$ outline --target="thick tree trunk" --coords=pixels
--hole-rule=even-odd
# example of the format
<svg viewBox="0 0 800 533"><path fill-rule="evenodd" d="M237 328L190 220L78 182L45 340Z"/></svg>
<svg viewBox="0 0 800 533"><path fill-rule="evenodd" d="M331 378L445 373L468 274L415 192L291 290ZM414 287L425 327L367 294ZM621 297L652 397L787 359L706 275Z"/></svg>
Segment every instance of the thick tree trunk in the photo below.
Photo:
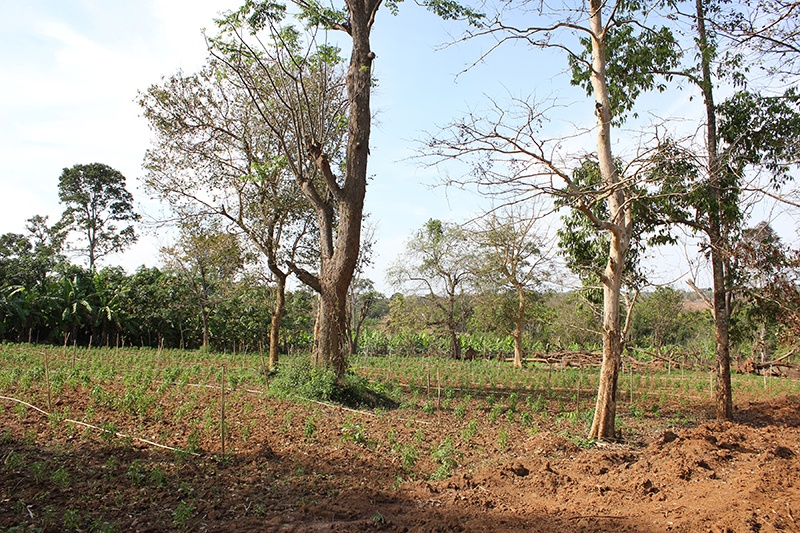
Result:
<svg viewBox="0 0 800 533"><path fill-rule="evenodd" d="M708 154L709 190L710 196L707 233L709 238L712 266L716 353L715 352L716 384L715 399L717 420L732 420L732 394L730 368L729 333L729 314L724 260L725 240L723 233L721 195L720 163L717 142L716 117L716 109L713 97L713 83L710 64L712 53L708 40L705 24L705 7L704 0L696 0L696 17L702 76L700 85L703 95L707 118L706 131L707 150Z"/></svg>
<svg viewBox="0 0 800 533"><path fill-rule="evenodd" d="M380 4L379 0L356 1L348 0L349 22L348 32L352 40L352 50L346 80L349 104L347 149L343 183L336 183L328 158L318 147L311 152L327 184L327 195L320 195L310 189L313 185L306 183L300 187L314 205L320 227L320 274L315 287L320 295L320 305L317 319L314 360L319 365L331 365L341 379L347 369L347 355L346 324L347 320L346 295L354 273L359 254L364 200L366 189L371 118L370 103L372 81L371 66L375 56L370 49L370 33L375 14ZM334 212L326 197L328 194L333 198L338 216L334 225Z"/></svg>
<svg viewBox="0 0 800 533"><path fill-rule="evenodd" d="M330 290L323 289L320 295L317 322L315 329L316 335L314 343L314 362L319 366L330 365L340 378L346 373L347 365L346 305L345 304L346 286L344 291Z"/></svg>
<svg viewBox="0 0 800 533"><path fill-rule="evenodd" d="M460 340L457 335L456 329L454 324L449 324L448 330L450 341L450 347L451 357L456 360L461 360L461 344Z"/></svg>

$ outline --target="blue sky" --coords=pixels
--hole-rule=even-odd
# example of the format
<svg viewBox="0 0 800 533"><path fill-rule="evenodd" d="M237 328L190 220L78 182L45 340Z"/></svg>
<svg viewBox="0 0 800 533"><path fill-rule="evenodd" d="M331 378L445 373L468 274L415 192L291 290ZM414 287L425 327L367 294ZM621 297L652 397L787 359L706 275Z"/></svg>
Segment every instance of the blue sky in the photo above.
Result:
<svg viewBox="0 0 800 533"><path fill-rule="evenodd" d="M239 6L239 0L149 0L130 2L99 0L44 0L29 2L6 2L0 24L0 65L6 81L0 88L0 187L7 201L0 213L0 233L24 231L24 221L35 214L49 215L51 223L61 215L56 186L62 169L78 163L102 162L120 170L128 179L129 187L143 213L158 216L161 209L140 190L141 162L151 136L135 102L136 93L179 69L190 73L201 65L207 55L201 28L213 29L213 18L221 12ZM409 235L432 217L461 222L480 211L476 197L463 192L431 188L439 170L425 167L412 158L423 131L432 131L480 103L483 94L525 94L533 88L553 92L542 68L524 68L498 54L489 65L481 65L455 78L481 52L477 44L463 43L437 50L460 30L458 24L444 22L412 3L403 6L398 17L382 11L372 36L378 82L373 101L376 119L373 128L367 208L377 228L375 267L369 276L382 286L385 266L395 259ZM143 234L139 244L126 253L108 258L104 264L120 263L130 271L142 264L156 265L159 246L166 244L164 236Z"/></svg>
<svg viewBox="0 0 800 533"><path fill-rule="evenodd" d="M0 188L5 200L0 215L0 233L23 231L25 219L37 214L49 215L52 222L60 216L56 185L62 169L78 163L102 162L120 170L126 177L141 212L158 217L161 208L140 190L141 163L151 135L135 101L136 93L179 69L190 72L198 68L207 56L201 28L213 29L213 18L223 11L238 7L240 0L141 0L134 2L99 0L5 1L0 22L0 67L5 81L0 87ZM372 39L378 85L372 102L376 117L373 128L367 208L377 226L374 268L367 274L387 293L383 272L401 251L405 240L431 217L461 223L481 211L481 200L466 192L431 188L445 169L426 167L413 158L419 139L468 111L483 108L486 95L500 99L536 94L538 98L558 97L562 103L572 103L558 118L555 129L574 121L592 126L592 102L568 84L563 56L533 51L510 45L463 74L458 74L479 57L486 43L469 42L441 48L461 32L458 24L441 20L412 3L406 3L396 18L384 10L377 20ZM170 242L163 234L144 234L137 245L125 254L110 257L104 264L121 264L130 272L142 264L157 265L159 247ZM645 106L677 112L687 104L685 93L653 96ZM683 260L673 252L656 252L659 266L679 273Z"/></svg>

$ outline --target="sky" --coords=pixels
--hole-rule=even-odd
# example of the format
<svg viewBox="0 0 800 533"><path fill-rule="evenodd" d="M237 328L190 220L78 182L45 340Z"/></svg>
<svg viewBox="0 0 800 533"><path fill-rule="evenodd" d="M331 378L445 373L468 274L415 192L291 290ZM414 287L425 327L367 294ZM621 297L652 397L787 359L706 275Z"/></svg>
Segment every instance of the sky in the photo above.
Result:
<svg viewBox="0 0 800 533"><path fill-rule="evenodd" d="M30 0L0 0L0 69L5 83L0 84L0 192L4 198L0 216L0 233L24 231L25 220L35 215L47 215L52 224L63 210L57 195L58 178L64 168L98 161L123 172L145 221L163 216L163 208L141 189L142 161L152 136L135 100L138 92L179 70L189 73L198 69L207 57L203 28L213 33L213 21L220 13L238 7L242 0ZM402 5L398 17L382 10L373 29L372 48L377 57L374 64L378 84L373 97L374 120L366 208L376 229L374 266L366 274L383 292L392 293L382 274L403 250L406 240L430 218L462 223L478 214L488 204L471 193L434 186L447 169L426 166L415 156L421 138L470 111L484 107L487 98L556 97L566 105L556 124L569 125L585 116L592 122L592 102L567 83L564 58L509 46L465 72L480 56L487 43L458 43L447 46L461 30L457 23L443 21L410 2ZM143 227L139 243L126 252L106 258L101 265L120 264L132 273L139 265L157 266L159 247L170 244L170 232ZM653 252L661 270L669 263L670 279L686 270L679 250ZM688 104L684 94L652 97L649 106L678 113Z"/></svg>

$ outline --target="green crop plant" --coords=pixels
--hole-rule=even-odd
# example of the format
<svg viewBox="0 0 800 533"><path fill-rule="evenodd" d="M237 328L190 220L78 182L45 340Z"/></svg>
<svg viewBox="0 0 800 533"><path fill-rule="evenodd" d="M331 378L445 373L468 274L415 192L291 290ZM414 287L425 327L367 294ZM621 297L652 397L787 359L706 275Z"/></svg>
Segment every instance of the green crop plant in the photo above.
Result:
<svg viewBox="0 0 800 533"><path fill-rule="evenodd" d="M17 453L12 450L3 458L3 469L10 471L15 471L21 468L24 462L23 456Z"/></svg>
<svg viewBox="0 0 800 533"><path fill-rule="evenodd" d="M432 452L431 456L434 461L439 464L436 471L430 476L430 480L434 481L449 478L452 474L453 470L458 466L458 462L456 458L459 455L453 443L452 438L449 437L440 443L436 450Z"/></svg>
<svg viewBox="0 0 800 533"><path fill-rule="evenodd" d="M547 400L543 395L538 395L534 398L533 396L528 396L526 401L526 405L531 409L533 413L540 413L544 411L548 404Z"/></svg>
<svg viewBox="0 0 800 533"><path fill-rule="evenodd" d="M67 509L62 515L61 521L65 531L76 531L82 529L83 520L79 511L75 509Z"/></svg>
<svg viewBox="0 0 800 533"><path fill-rule="evenodd" d="M488 417L490 422L492 423L496 422L497 418L505 411L504 406L500 404L494 404L490 411Z"/></svg>
<svg viewBox="0 0 800 533"><path fill-rule="evenodd" d="M159 488L167 487L168 480L167 476L163 470L159 467L153 467L150 471L148 477L148 481L153 485Z"/></svg>
<svg viewBox="0 0 800 533"><path fill-rule="evenodd" d="M68 469L62 466L56 470L51 474L51 479L54 483L63 487L67 487L72 481L72 477Z"/></svg>
<svg viewBox="0 0 800 533"><path fill-rule="evenodd" d="M477 431L478 423L476 419L471 419L467 424L466 428L461 432L461 438L464 443L469 443L476 433Z"/></svg>
<svg viewBox="0 0 800 533"><path fill-rule="evenodd" d="M401 454L401 463L404 470L408 473L413 469L417 462L419 457L419 453L416 447L412 445L408 445L403 447Z"/></svg>
<svg viewBox="0 0 800 533"><path fill-rule="evenodd" d="M200 436L197 430L193 430L187 437L185 448L187 452L192 453L197 453L200 449L199 442L200 444Z"/></svg>
<svg viewBox="0 0 800 533"><path fill-rule="evenodd" d="M183 529L187 528L191 519L195 512L195 505L190 501L180 500L172 514L173 516L173 525L179 528Z"/></svg>
<svg viewBox="0 0 800 533"><path fill-rule="evenodd" d="M486 405L491 408L495 405L496 401L495 395L494 394L490 394L486 396L485 401Z"/></svg>
<svg viewBox="0 0 800 533"><path fill-rule="evenodd" d="M116 437L118 432L118 428L117 424L111 421L109 421L100 425L102 430L101 436L106 444L110 444Z"/></svg>
<svg viewBox="0 0 800 533"><path fill-rule="evenodd" d="M508 433L505 429L501 427L498 431L497 441L497 445L498 451L502 452L508 447L509 443L509 437Z"/></svg>
<svg viewBox="0 0 800 533"><path fill-rule="evenodd" d="M31 465L31 472L34 478L37 483L42 483L47 477L49 467L45 462L41 461L37 461Z"/></svg>
<svg viewBox="0 0 800 533"><path fill-rule="evenodd" d="M16 403L14 409L15 413L20 420L21 420L27 417L28 413L28 408L27 406L20 403Z"/></svg>
<svg viewBox="0 0 800 533"><path fill-rule="evenodd" d="M372 448L374 444L369 438L365 428L361 423L346 423L342 428L343 439L368 448Z"/></svg>
<svg viewBox="0 0 800 533"><path fill-rule="evenodd" d="M144 483L147 478L147 469L143 460L139 459L136 459L128 465L128 469L126 475L133 485L140 485Z"/></svg>
<svg viewBox="0 0 800 533"><path fill-rule="evenodd" d="M314 416L308 416L305 421L304 426L304 436L308 439L313 439L317 429L315 418Z"/></svg>
<svg viewBox="0 0 800 533"><path fill-rule="evenodd" d="M517 392L513 392L509 395L508 402L508 409L512 411L516 410L518 402L519 402L519 395Z"/></svg>

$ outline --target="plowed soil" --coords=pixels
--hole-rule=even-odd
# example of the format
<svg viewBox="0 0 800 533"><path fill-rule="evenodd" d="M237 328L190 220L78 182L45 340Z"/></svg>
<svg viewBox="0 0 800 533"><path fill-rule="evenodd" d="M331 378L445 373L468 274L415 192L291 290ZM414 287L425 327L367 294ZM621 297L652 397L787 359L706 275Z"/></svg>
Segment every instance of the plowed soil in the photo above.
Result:
<svg viewBox="0 0 800 533"><path fill-rule="evenodd" d="M800 397L790 396L738 405L734 423L710 420L709 405L697 405L647 418L620 416L621 442L602 444L582 441L586 423L543 409L521 424L523 408L494 418L482 399L467 398L436 409L400 408L368 413L308 402L293 402L243 391L231 393L225 419L228 426L225 456L217 423L218 391L199 389L169 392L138 416L107 410L90 399L90 390L62 390L49 417L9 399L0 401L0 531L385 531L694 532L800 531ZM115 436L68 422L70 418L117 430L126 436ZM177 452L148 445L137 437L192 451ZM47 403L39 396L36 405L44 409Z"/></svg>

